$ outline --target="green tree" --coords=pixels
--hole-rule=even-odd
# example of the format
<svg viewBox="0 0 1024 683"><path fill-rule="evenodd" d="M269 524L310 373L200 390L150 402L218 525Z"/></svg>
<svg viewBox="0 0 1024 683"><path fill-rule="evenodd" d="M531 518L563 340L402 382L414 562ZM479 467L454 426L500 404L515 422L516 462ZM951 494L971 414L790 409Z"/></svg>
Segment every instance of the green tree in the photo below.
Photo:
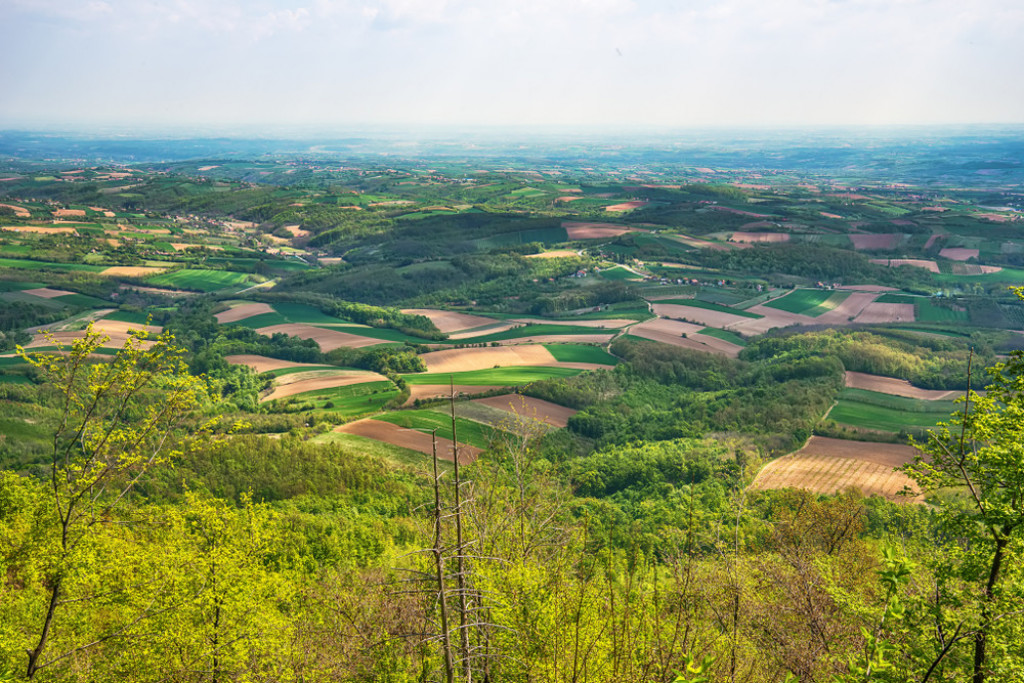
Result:
<svg viewBox="0 0 1024 683"><path fill-rule="evenodd" d="M1019 645L1021 615L1020 606L1024 596L1019 575L1024 525L1024 353L1014 351L1010 359L987 370L993 380L983 396L969 391L962 412L954 415L948 424L930 433L927 443L919 447L923 453L906 470L926 492L944 491L940 514L947 529L959 539L960 551L952 556L953 569L977 586L971 674L973 683L983 683L989 676L1001 680L1000 674L1024 667L1024 658Z"/></svg>
<svg viewBox="0 0 1024 683"><path fill-rule="evenodd" d="M71 630L57 629L62 621L73 621L88 603L107 593L91 584L90 567L101 555L96 551L109 531L130 516L132 488L149 470L171 460L206 440L213 423L198 426L186 437L180 429L189 424L196 408L209 401L204 383L188 373L187 367L169 334L150 342L144 333L130 337L113 358L99 361L98 352L108 339L89 328L84 336L56 354L18 352L38 370L58 414L53 432L45 505L38 506L34 521L43 608L39 612L38 626L32 633L25 674L31 680L42 670L79 652L124 635L130 625L146 617L138 613L121 626L116 626L82 643L66 637Z"/></svg>

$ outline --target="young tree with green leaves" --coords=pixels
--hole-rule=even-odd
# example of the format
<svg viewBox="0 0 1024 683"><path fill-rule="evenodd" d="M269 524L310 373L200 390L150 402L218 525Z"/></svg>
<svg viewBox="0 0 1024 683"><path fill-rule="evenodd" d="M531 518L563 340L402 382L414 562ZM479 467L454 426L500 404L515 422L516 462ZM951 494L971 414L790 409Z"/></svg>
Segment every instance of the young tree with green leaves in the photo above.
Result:
<svg viewBox="0 0 1024 683"><path fill-rule="evenodd" d="M1020 650L1021 623L1024 618L1024 583L1021 579L1021 559L1024 552L1024 353L1015 352L1010 359L987 370L992 379L983 396L969 391L961 413L954 414L949 424L931 433L927 442L919 447L923 453L906 469L925 492L943 492L940 514L945 527L959 540L960 551L951 556L952 570L977 587L974 594L975 610L971 678L974 683L1004 679L1001 674L1024 668L1024 652Z"/></svg>
<svg viewBox="0 0 1024 683"><path fill-rule="evenodd" d="M59 412L54 426L45 500L34 520L42 600L37 629L30 636L25 676L31 680L42 670L107 641L124 636L130 626L146 618L146 608L101 633L92 633L83 643L68 635L74 631L60 628L62 621L71 621L94 600L111 598L104 586L96 587L90 579L89 564L101 560L95 541L119 525L129 523L132 487L151 469L171 461L206 440L214 423L192 424L194 411L209 400L204 382L189 373L180 351L169 334L150 341L143 332L129 338L113 358L99 354L107 338L90 328L68 348L58 346L58 353L27 353L19 347L19 353L38 370Z"/></svg>

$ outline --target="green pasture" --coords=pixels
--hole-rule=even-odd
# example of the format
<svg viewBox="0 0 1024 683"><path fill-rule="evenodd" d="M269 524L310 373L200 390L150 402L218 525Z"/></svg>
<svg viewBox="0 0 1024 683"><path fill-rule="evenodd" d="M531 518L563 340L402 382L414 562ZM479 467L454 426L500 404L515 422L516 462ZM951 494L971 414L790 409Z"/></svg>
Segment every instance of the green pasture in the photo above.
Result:
<svg viewBox="0 0 1024 683"><path fill-rule="evenodd" d="M603 278L609 280L637 280L642 279L641 277L631 271L620 266L616 266L609 269L600 271L598 275Z"/></svg>
<svg viewBox="0 0 1024 683"><path fill-rule="evenodd" d="M388 422L407 429L414 429L426 432L436 429L437 437L453 440L450 416L442 411L438 411L427 409L416 410L404 410L392 412L373 418L380 421ZM496 430L490 426L464 418L456 417L456 426L458 442L481 448L488 448L494 438Z"/></svg>
<svg viewBox="0 0 1024 683"><path fill-rule="evenodd" d="M60 302L67 305L90 308L95 308L110 307L110 302L86 295L75 293L54 297L52 300Z"/></svg>
<svg viewBox="0 0 1024 683"><path fill-rule="evenodd" d="M272 370L261 373L263 376L275 378L302 372L312 372L320 370L357 370L354 368L341 368L329 365L313 365L309 366L289 367L276 370Z"/></svg>
<svg viewBox="0 0 1024 683"><path fill-rule="evenodd" d="M32 289L46 287L45 283L12 281L0 281L0 292L15 292L27 289Z"/></svg>
<svg viewBox="0 0 1024 683"><path fill-rule="evenodd" d="M390 381L378 381L325 389L298 394L271 402L279 405L283 402L293 401L309 405L311 409L326 411L350 418L371 414L381 411L384 405L399 395L399 389Z"/></svg>
<svg viewBox="0 0 1024 683"><path fill-rule="evenodd" d="M786 295L763 304L765 306L793 313L816 317L837 307L852 293L848 291L835 291L811 289L798 289Z"/></svg>
<svg viewBox="0 0 1024 683"><path fill-rule="evenodd" d="M320 443L339 443L353 445L359 453L387 460L402 465L413 465L419 467L423 465L425 455L420 452L353 434L335 431L330 431L312 438L312 441ZM441 461L439 467L444 468L449 466L447 462Z"/></svg>
<svg viewBox="0 0 1024 683"><path fill-rule="evenodd" d="M568 362L591 363L610 365L618 364L619 359L598 346L579 344L543 344L545 348L560 362Z"/></svg>
<svg viewBox="0 0 1024 683"><path fill-rule="evenodd" d="M943 284L955 284L978 283L988 284L997 283L1005 283L1008 285L1020 285L1024 284L1024 270L1009 268L1003 268L1000 272L975 275L955 275L951 273L945 273L933 274L934 279Z"/></svg>
<svg viewBox="0 0 1024 683"><path fill-rule="evenodd" d="M712 327L705 327L697 333L716 338L741 346L746 346L747 342L744 338L737 334L730 331Z"/></svg>
<svg viewBox="0 0 1024 683"><path fill-rule="evenodd" d="M829 419L842 424L881 431L898 432L904 429L933 427L941 421L948 421L951 413L959 406L954 401L930 401L900 397L866 390L846 388L841 393L835 406L829 414Z"/></svg>
<svg viewBox="0 0 1024 683"><path fill-rule="evenodd" d="M581 373L581 370L571 368L539 366L514 366L453 373L422 373L402 375L409 385L442 385L454 380L455 384L471 386L517 386L533 382L574 376Z"/></svg>
<svg viewBox="0 0 1024 683"><path fill-rule="evenodd" d="M191 290L205 292L212 292L224 289L241 286L249 283L251 277L247 274L228 271L197 269L185 269L156 275L146 279L147 284L155 286Z"/></svg>
<svg viewBox="0 0 1024 683"><path fill-rule="evenodd" d="M24 259L16 259L0 258L0 267L14 268L28 270L80 271L97 273L105 269L107 266L100 266L72 263L60 263L44 261L36 261Z"/></svg>
<svg viewBox="0 0 1024 683"><path fill-rule="evenodd" d="M758 314L734 308L725 305L694 299L668 299L652 302L656 304L670 304L697 308L736 315L742 317L756 319L764 317Z"/></svg>
<svg viewBox="0 0 1024 683"><path fill-rule="evenodd" d="M106 320L117 321L135 324L150 324L148 314L140 312L117 310L107 315L102 319Z"/></svg>

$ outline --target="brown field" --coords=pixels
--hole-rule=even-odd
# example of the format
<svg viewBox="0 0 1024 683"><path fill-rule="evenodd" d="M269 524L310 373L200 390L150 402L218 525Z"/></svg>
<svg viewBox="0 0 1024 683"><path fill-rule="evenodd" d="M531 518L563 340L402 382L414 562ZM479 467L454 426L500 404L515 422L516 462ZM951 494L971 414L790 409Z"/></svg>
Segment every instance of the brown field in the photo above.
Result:
<svg viewBox="0 0 1024 683"><path fill-rule="evenodd" d="M951 273L958 275L964 275L971 276L999 272L1003 268L996 266L990 266L962 263L952 263Z"/></svg>
<svg viewBox="0 0 1024 683"><path fill-rule="evenodd" d="M275 312L273 308L268 304L264 303L244 303L246 304L237 305L227 310L216 314L215 317L220 324L224 324L237 322L258 315Z"/></svg>
<svg viewBox="0 0 1024 683"><path fill-rule="evenodd" d="M144 277L164 272L166 269L162 268L139 266L112 266L103 270L98 274L113 277Z"/></svg>
<svg viewBox="0 0 1024 683"><path fill-rule="evenodd" d="M849 237L855 249L860 250L881 250L892 249L896 247L902 239L902 234L850 234Z"/></svg>
<svg viewBox="0 0 1024 683"><path fill-rule="evenodd" d="M646 206L650 202L646 201L629 201L604 207L606 212L623 212L632 210Z"/></svg>
<svg viewBox="0 0 1024 683"><path fill-rule="evenodd" d="M564 202L566 203L578 200L583 197L571 196L561 196L556 198L556 201L560 202Z"/></svg>
<svg viewBox="0 0 1024 683"><path fill-rule="evenodd" d="M525 255L525 258L566 258L577 257L578 255L576 251L566 249L564 250L556 250L534 254Z"/></svg>
<svg viewBox="0 0 1024 683"><path fill-rule="evenodd" d="M303 339L314 339L322 350L326 352L342 347L357 348L381 344L381 340L368 338L305 324L279 324L262 328L256 330L259 334L270 336L276 333L281 333L291 336L296 336Z"/></svg>
<svg viewBox="0 0 1024 683"><path fill-rule="evenodd" d="M60 226L55 227L47 226L3 226L0 230L19 232L45 234L72 234L76 233L76 228Z"/></svg>
<svg viewBox="0 0 1024 683"><path fill-rule="evenodd" d="M660 304L654 303L652 307L654 314L664 318L682 318L704 326L716 327L724 329L733 329L734 326L747 321L752 322L760 322L757 320L733 314L705 309L674 304ZM635 325L631 331L636 329Z"/></svg>
<svg viewBox="0 0 1024 683"><path fill-rule="evenodd" d="M287 375L281 380L291 380L274 387L269 394L261 398L259 402L264 402L313 391L375 381L387 381L386 377L373 372L365 371L335 371L325 370L330 375L311 376L296 378L296 375L307 375L307 373L297 373L293 375Z"/></svg>
<svg viewBox="0 0 1024 683"><path fill-rule="evenodd" d="M449 335L449 340L461 340L488 334L494 334L512 329L521 323L518 321L511 320L507 321L473 328Z"/></svg>
<svg viewBox="0 0 1024 683"><path fill-rule="evenodd" d="M834 219L843 219L843 216L842 216L836 214L825 212L819 212L819 213L822 217Z"/></svg>
<svg viewBox="0 0 1024 683"><path fill-rule="evenodd" d="M428 372L436 373L461 372L511 366L537 366L558 365L557 360L541 345L522 345L520 346L508 346L443 350L426 353L421 356L426 365Z"/></svg>
<svg viewBox="0 0 1024 683"><path fill-rule="evenodd" d="M8 208L14 211L16 217L22 218L26 218L30 216L30 212L23 207L15 205L9 204L4 204L0 203L0 208Z"/></svg>
<svg viewBox="0 0 1024 683"><path fill-rule="evenodd" d="M424 432L407 429L391 423L370 419L363 419L337 427L334 431L357 435L417 451L428 455L432 454L432 436ZM458 444L459 464L467 464L473 462L482 450L465 444ZM440 459L453 461L453 441L437 437L437 452Z"/></svg>
<svg viewBox="0 0 1024 683"><path fill-rule="evenodd" d="M930 236L923 247L923 250L927 250L931 248L935 242L941 235L936 233Z"/></svg>
<svg viewBox="0 0 1024 683"><path fill-rule="evenodd" d="M737 357L741 347L727 341L698 333L703 327L698 325L660 318L639 323L630 328L629 334L680 347L728 356L733 358ZM685 333L686 337L681 336Z"/></svg>
<svg viewBox="0 0 1024 683"><path fill-rule="evenodd" d="M937 274L941 271L935 261L920 259L870 259L871 263L891 267L910 266L923 268Z"/></svg>
<svg viewBox="0 0 1024 683"><path fill-rule="evenodd" d="M261 373L276 370L298 367L319 367L317 364L301 363L271 358L263 356L251 354L239 354L237 355L225 356L225 360L231 364L246 365L253 369L255 373Z"/></svg>
<svg viewBox="0 0 1024 683"><path fill-rule="evenodd" d="M634 231L645 231L627 226L614 224L591 222L563 221L562 227L566 229L569 240L574 240L595 239L619 236L626 233Z"/></svg>
<svg viewBox="0 0 1024 683"><path fill-rule="evenodd" d="M905 380L849 371L847 371L845 377L845 386L853 388L866 390L909 398L927 400L952 400L963 393L956 390L929 390L916 387Z"/></svg>
<svg viewBox="0 0 1024 683"><path fill-rule="evenodd" d="M219 165L206 165L208 166L203 166L198 168L197 170L202 172L204 171L208 171L219 167Z"/></svg>
<svg viewBox="0 0 1024 683"><path fill-rule="evenodd" d="M326 266L337 265L343 263L344 259L341 257L322 257L318 259L318 264Z"/></svg>
<svg viewBox="0 0 1024 683"><path fill-rule="evenodd" d="M535 419L560 428L566 427L568 419L579 411L543 400L516 394L507 394L474 400L474 402L509 412L521 417Z"/></svg>
<svg viewBox="0 0 1024 683"><path fill-rule="evenodd" d="M913 322L915 318L915 308L913 304L869 303L854 320L855 323L880 323L903 322Z"/></svg>
<svg viewBox="0 0 1024 683"><path fill-rule="evenodd" d="M495 319L452 311L446 311L434 309L402 309L402 313L414 315L422 315L430 319L440 331L447 334L485 326L497 322Z"/></svg>
<svg viewBox="0 0 1024 683"><path fill-rule="evenodd" d="M52 212L54 216L59 217L85 217L87 211L79 209L59 209Z"/></svg>
<svg viewBox="0 0 1024 683"><path fill-rule="evenodd" d="M987 274L1000 272L1003 267L982 265L980 267L983 274Z"/></svg>
<svg viewBox="0 0 1024 683"><path fill-rule="evenodd" d="M733 232L728 241L746 243L775 243L788 242L791 236L787 233L763 232Z"/></svg>
<svg viewBox="0 0 1024 683"><path fill-rule="evenodd" d="M802 450L773 461L763 468L750 487L756 490L798 488L828 494L855 488L867 495L878 495L894 500L908 500L898 495L905 488L917 491L910 477L893 469L913 460L918 451L908 446L888 444L850 441L813 436Z"/></svg>
<svg viewBox="0 0 1024 683"><path fill-rule="evenodd" d="M40 288L22 290L22 293L48 299L60 296L74 294L71 292L44 287Z"/></svg>
<svg viewBox="0 0 1024 683"><path fill-rule="evenodd" d="M944 248L940 250L939 255L944 258L957 261L966 261L971 258L977 258L979 255L979 249L959 248Z"/></svg>
<svg viewBox="0 0 1024 683"><path fill-rule="evenodd" d="M418 399L426 399L449 398L451 395L451 385L409 385L410 396L405 405L410 406ZM505 387L494 385L486 386L463 385L455 385L454 388L457 396L470 396L484 393Z"/></svg>
<svg viewBox="0 0 1024 683"><path fill-rule="evenodd" d="M871 292L855 291L835 308L813 319L822 324L847 324L851 318L855 318L860 314L880 296L877 292Z"/></svg>

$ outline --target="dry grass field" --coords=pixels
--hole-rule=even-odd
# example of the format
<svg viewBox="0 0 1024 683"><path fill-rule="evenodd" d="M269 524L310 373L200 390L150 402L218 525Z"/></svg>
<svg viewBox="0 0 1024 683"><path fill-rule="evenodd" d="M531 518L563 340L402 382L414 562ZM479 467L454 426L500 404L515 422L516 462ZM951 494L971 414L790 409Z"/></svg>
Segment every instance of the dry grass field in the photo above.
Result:
<svg viewBox="0 0 1024 683"><path fill-rule="evenodd" d="M858 489L866 495L878 495L893 500L918 500L914 484L910 478L894 469L912 461L918 451L908 446L844 440L813 436L802 450L773 461L763 468L750 487L756 490L798 488L826 494L830 494L853 488ZM905 488L914 491L916 496L908 499L899 495Z"/></svg>
<svg viewBox="0 0 1024 683"><path fill-rule="evenodd" d="M629 333L632 335L680 347L723 355L734 358L738 356L741 347L724 340L698 333L705 328L699 325L660 318L639 323L630 328Z"/></svg>
<svg viewBox="0 0 1024 683"><path fill-rule="evenodd" d="M22 290L22 293L48 299L68 295L74 294L73 292L72 292L44 287L40 288Z"/></svg>
<svg viewBox="0 0 1024 683"><path fill-rule="evenodd" d="M733 232L728 240L734 242L758 244L769 243L781 243L790 241L790 235L786 233L758 232Z"/></svg>

